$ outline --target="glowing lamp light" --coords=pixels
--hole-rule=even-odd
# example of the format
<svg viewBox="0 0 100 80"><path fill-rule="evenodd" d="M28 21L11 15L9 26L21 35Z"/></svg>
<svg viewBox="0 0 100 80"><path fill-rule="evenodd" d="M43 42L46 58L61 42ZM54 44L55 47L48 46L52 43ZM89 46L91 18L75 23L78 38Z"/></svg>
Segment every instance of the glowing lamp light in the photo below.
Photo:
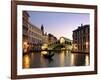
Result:
<svg viewBox="0 0 100 80"><path fill-rule="evenodd" d="M24 45L27 45L27 42L24 42Z"/></svg>
<svg viewBox="0 0 100 80"><path fill-rule="evenodd" d="M23 49L25 53L28 51L29 44L26 42L23 43L24 45Z"/></svg>
<svg viewBox="0 0 100 80"><path fill-rule="evenodd" d="M42 50L48 49L48 44L43 44L41 48L42 48Z"/></svg>
<svg viewBox="0 0 100 80"><path fill-rule="evenodd" d="M73 44L73 47L76 51L78 49L77 46L77 44Z"/></svg>
<svg viewBox="0 0 100 80"><path fill-rule="evenodd" d="M86 45L88 45L88 42L86 42Z"/></svg>

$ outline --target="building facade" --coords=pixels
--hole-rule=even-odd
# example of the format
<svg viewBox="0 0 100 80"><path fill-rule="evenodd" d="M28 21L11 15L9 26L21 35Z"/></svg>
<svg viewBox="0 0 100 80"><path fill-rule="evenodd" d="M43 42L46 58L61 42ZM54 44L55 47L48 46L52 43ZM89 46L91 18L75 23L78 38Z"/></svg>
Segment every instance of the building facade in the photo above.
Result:
<svg viewBox="0 0 100 80"><path fill-rule="evenodd" d="M23 11L23 17L22 21L23 19L22 29L23 35L22 33L23 37L22 36L23 41L22 42L23 52L27 52L27 48L29 47L28 42L28 26L29 16L27 12L25 11Z"/></svg>
<svg viewBox="0 0 100 80"><path fill-rule="evenodd" d="M52 44L56 42L57 40L57 38L53 35L49 33L48 36L48 44Z"/></svg>
<svg viewBox="0 0 100 80"><path fill-rule="evenodd" d="M41 48L43 44L48 44L46 45L56 42L57 38L51 34L46 34L48 33L44 32L44 28L43 23L40 28L36 26L29 22L29 17L30 17L28 13L25 11L23 11L23 48L24 52L27 52L27 48L29 50L41 50Z"/></svg>
<svg viewBox="0 0 100 80"><path fill-rule="evenodd" d="M89 52L90 48L90 38L89 40L90 35L90 31L89 28L90 30L90 25L84 25L80 24L82 25L80 26L75 30L73 32L73 52L81 52L85 53L83 52L89 53L90 51Z"/></svg>
<svg viewBox="0 0 100 80"><path fill-rule="evenodd" d="M23 48L24 52L27 52L27 49L31 50L32 49L36 50L41 48L39 47L42 45L43 41L43 33L42 35L43 31L36 26L30 23L29 21L29 17L30 17L28 13L25 11L23 11Z"/></svg>
<svg viewBox="0 0 100 80"><path fill-rule="evenodd" d="M43 39L42 30L37 27L29 22L28 25L29 29L28 30L28 41L31 48L35 50L39 50L40 49L42 44L43 44Z"/></svg>

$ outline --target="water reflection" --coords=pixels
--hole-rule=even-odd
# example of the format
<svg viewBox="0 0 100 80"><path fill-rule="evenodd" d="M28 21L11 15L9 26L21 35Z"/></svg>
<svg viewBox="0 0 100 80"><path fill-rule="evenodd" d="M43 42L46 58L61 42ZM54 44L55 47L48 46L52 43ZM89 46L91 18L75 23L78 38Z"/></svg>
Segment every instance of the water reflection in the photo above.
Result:
<svg viewBox="0 0 100 80"><path fill-rule="evenodd" d="M64 66L64 65L65 59L64 61L65 57L64 59L65 55L65 52L63 51L62 50L59 56L60 60L60 65L63 66Z"/></svg>
<svg viewBox="0 0 100 80"><path fill-rule="evenodd" d="M75 54L77 53L72 53L71 56L71 65L74 66L80 66L89 65L89 55L87 54L80 54L82 53L78 54L79 53Z"/></svg>
<svg viewBox="0 0 100 80"><path fill-rule="evenodd" d="M89 55L86 55L85 60L85 65L88 66L90 62L89 61Z"/></svg>
<svg viewBox="0 0 100 80"><path fill-rule="evenodd" d="M43 57L43 54L44 52L41 52L40 63L41 61L41 66L44 67L48 65L46 65L46 61ZM47 52L45 52L45 53L46 53Z"/></svg>
<svg viewBox="0 0 100 80"><path fill-rule="evenodd" d="M23 60L23 68L29 68L30 66L30 59L29 55L24 55Z"/></svg>
<svg viewBox="0 0 100 80"><path fill-rule="evenodd" d="M75 58L73 53L71 56L71 66L75 65L74 64L74 62Z"/></svg>
<svg viewBox="0 0 100 80"><path fill-rule="evenodd" d="M45 59L44 54L46 54L50 51L45 51L41 52L38 52L30 53L26 55L23 56L23 68L34 68L49 67L58 67L73 66L86 66L90 64L89 54L76 53L72 53L67 51L53 51L54 55L52 58L46 58Z"/></svg>

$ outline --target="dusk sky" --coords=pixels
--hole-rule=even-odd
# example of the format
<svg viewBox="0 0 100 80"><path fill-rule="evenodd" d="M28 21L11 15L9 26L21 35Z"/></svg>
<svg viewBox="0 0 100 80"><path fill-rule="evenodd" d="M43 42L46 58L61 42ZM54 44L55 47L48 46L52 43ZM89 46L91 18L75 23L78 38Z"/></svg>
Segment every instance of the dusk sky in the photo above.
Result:
<svg viewBox="0 0 100 80"><path fill-rule="evenodd" d="M89 18L90 20L90 15L87 13L71 13L57 12L40 12L28 11L28 12L30 16L29 21L34 25L40 28L41 28L42 23L44 27L44 31L48 33L50 33L57 37L58 38L62 36L68 38L72 40L72 31L78 28L78 25L79 27L82 23L84 25L87 24L91 23L88 21L90 21Z"/></svg>

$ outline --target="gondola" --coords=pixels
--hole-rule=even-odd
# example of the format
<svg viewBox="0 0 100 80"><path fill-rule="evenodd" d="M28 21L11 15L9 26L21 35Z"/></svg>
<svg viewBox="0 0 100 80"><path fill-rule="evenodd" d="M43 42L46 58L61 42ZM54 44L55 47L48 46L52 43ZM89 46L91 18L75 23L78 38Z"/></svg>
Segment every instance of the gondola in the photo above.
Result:
<svg viewBox="0 0 100 80"><path fill-rule="evenodd" d="M54 55L54 53L50 54L45 54L43 55L44 57L49 59L53 57Z"/></svg>

